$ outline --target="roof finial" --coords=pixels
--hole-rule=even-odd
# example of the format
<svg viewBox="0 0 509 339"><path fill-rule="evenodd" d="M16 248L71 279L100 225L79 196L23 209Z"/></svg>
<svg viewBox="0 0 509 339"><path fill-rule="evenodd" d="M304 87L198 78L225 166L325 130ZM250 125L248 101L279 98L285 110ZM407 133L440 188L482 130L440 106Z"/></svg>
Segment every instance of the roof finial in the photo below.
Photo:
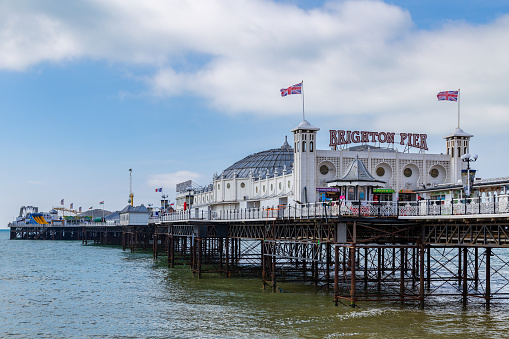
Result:
<svg viewBox="0 0 509 339"><path fill-rule="evenodd" d="M287 137L285 134L285 141L281 148L283 149L287 148L291 147L290 146L287 141Z"/></svg>

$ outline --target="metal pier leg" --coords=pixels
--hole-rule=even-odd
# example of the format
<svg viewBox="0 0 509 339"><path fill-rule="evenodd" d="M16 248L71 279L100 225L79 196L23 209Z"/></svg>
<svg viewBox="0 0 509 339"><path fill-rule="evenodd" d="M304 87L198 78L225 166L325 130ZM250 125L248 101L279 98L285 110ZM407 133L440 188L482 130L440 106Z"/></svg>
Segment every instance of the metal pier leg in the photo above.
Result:
<svg viewBox="0 0 509 339"><path fill-rule="evenodd" d="M381 248L377 248L378 265L377 276L377 289L380 293L381 289L381 283L383 267L383 249Z"/></svg>
<svg viewBox="0 0 509 339"><path fill-rule="evenodd" d="M219 254L219 260L220 268L219 266L220 271L223 271L223 248L224 239L222 238L219 239L219 245L218 243L219 249L218 248Z"/></svg>
<svg viewBox="0 0 509 339"><path fill-rule="evenodd" d="M266 272L267 266L267 258L266 253L267 249L266 245L265 240L261 240L261 250L262 270L262 278L263 288L265 291L267 284L267 270Z"/></svg>
<svg viewBox="0 0 509 339"><path fill-rule="evenodd" d="M158 240L158 236L157 234L153 234L153 257L156 261L158 258L158 250L157 246Z"/></svg>
<svg viewBox="0 0 509 339"><path fill-rule="evenodd" d="M458 248L458 287L460 287L462 283L462 255L461 257L462 251L462 247Z"/></svg>
<svg viewBox="0 0 509 339"><path fill-rule="evenodd" d="M400 290L401 304L404 304L405 283L405 248L400 248L400 259L401 263L400 272Z"/></svg>
<svg viewBox="0 0 509 339"><path fill-rule="evenodd" d="M426 272L427 282L427 289L429 290L431 287L431 246L428 245L427 248L427 265L426 269L427 273Z"/></svg>
<svg viewBox="0 0 509 339"><path fill-rule="evenodd" d="M463 306L467 306L468 283L467 271L468 265L467 267L468 255L468 250L467 248L463 248L463 285L462 298Z"/></svg>
<svg viewBox="0 0 509 339"><path fill-rule="evenodd" d="M169 254L168 256L169 260L169 264L170 268L174 268L175 262L175 240L172 234L169 237Z"/></svg>
<svg viewBox="0 0 509 339"><path fill-rule="evenodd" d="M488 247L485 252L486 254L486 286L485 290L486 296L485 294L486 302L486 309L488 310L490 309L491 293L491 270L490 272L491 266L491 253L492 251L490 247Z"/></svg>
<svg viewBox="0 0 509 339"><path fill-rule="evenodd" d="M326 246L326 268L325 277L326 283L325 288L327 292L328 293L329 293L330 287L330 275L331 255L331 246L330 242L327 242L325 246Z"/></svg>
<svg viewBox="0 0 509 339"><path fill-rule="evenodd" d="M355 308L356 304L356 276L355 278L356 272L356 248L354 244L350 249L351 270L351 280L350 301L350 306Z"/></svg>
<svg viewBox="0 0 509 339"><path fill-rule="evenodd" d="M274 294L276 291L276 242L273 243L272 262L272 270L271 274L272 282L272 290Z"/></svg>
<svg viewBox="0 0 509 339"><path fill-rule="evenodd" d="M334 261L335 259L335 265L334 270L335 268L334 283L334 300L335 306L338 306L339 283L339 248L336 244L335 248L335 256Z"/></svg>
<svg viewBox="0 0 509 339"><path fill-rule="evenodd" d="M365 292L367 290L368 280L368 249L366 248L364 248L364 288Z"/></svg>
<svg viewBox="0 0 509 339"><path fill-rule="evenodd" d="M225 238L225 246L226 250L225 257L225 274L226 278L229 278L230 274L229 269L229 251L230 245L229 247L230 238L226 237L228 238Z"/></svg>
<svg viewBox="0 0 509 339"><path fill-rule="evenodd" d="M478 264L479 266L478 259L478 249L476 246L474 249L474 281L475 287L474 287L476 291L478 290L479 276L479 269Z"/></svg>
<svg viewBox="0 0 509 339"><path fill-rule="evenodd" d="M202 257L202 252L203 248L202 239L200 238L199 238L195 240L197 240L198 251L197 266L198 278L201 279L201 275L202 269L201 271Z"/></svg>
<svg viewBox="0 0 509 339"><path fill-rule="evenodd" d="M419 301L419 307L421 310L424 309L424 299L425 295L424 290L425 286L424 279L424 275L425 269L424 271L425 251L425 247L422 243L419 248Z"/></svg>

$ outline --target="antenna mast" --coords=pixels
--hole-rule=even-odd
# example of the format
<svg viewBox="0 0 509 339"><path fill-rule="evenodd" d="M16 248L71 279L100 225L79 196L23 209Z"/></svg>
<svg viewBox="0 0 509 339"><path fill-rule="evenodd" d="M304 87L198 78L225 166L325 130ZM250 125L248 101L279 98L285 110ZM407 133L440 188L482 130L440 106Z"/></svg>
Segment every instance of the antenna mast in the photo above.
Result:
<svg viewBox="0 0 509 339"><path fill-rule="evenodd" d="M129 169L130 175L130 191L129 198L128 202L129 202L131 206L135 206L133 204L133 198L134 196L132 192L132 169Z"/></svg>

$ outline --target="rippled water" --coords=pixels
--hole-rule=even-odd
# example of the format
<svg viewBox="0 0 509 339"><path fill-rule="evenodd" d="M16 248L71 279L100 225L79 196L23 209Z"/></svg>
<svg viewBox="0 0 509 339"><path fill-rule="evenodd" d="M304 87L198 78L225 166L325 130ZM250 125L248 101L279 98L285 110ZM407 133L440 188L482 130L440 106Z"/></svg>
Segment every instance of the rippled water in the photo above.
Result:
<svg viewBox="0 0 509 339"><path fill-rule="evenodd" d="M392 303L363 303L355 310L345 306L334 307L331 296L300 284L287 284L282 287L291 293L274 294L262 289L260 278L226 278L213 274L207 274L200 280L193 278L187 266L171 270L165 267L164 259L154 262L150 253L143 254L124 252L117 247L83 246L79 241L8 241L8 232L1 231L0 239L0 337L24 338L29 337L65 338L72 337L163 338L172 337L185 338L208 337L313 338L360 337L364 338L483 337L509 337L509 304L495 304L489 312L480 304L462 308L458 299L445 304L429 305L422 311L413 306L402 306Z"/></svg>

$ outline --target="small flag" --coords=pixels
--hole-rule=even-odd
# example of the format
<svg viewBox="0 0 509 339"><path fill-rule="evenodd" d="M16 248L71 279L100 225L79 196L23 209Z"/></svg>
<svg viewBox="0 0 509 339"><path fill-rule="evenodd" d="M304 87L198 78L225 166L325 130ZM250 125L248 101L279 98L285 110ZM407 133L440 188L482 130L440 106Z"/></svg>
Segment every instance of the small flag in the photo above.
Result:
<svg viewBox="0 0 509 339"><path fill-rule="evenodd" d="M302 82L298 84L296 84L287 88L283 89L280 90L282 98L283 97L293 94L301 94L302 88Z"/></svg>
<svg viewBox="0 0 509 339"><path fill-rule="evenodd" d="M73 203L70 204L70 208L72 211L73 207Z"/></svg>
<svg viewBox="0 0 509 339"><path fill-rule="evenodd" d="M174 204L175 203L171 203L170 206L173 206Z"/></svg>
<svg viewBox="0 0 509 339"><path fill-rule="evenodd" d="M104 205L104 201L102 201L101 200L100 205Z"/></svg>
<svg viewBox="0 0 509 339"><path fill-rule="evenodd" d="M89 207L89 210L92 210L93 208L93 206Z"/></svg>
<svg viewBox="0 0 509 339"><path fill-rule="evenodd" d="M437 97L439 101L444 101L442 100L451 101L457 101L458 99L458 91L442 91L437 94Z"/></svg>
<svg viewBox="0 0 509 339"><path fill-rule="evenodd" d="M156 187L155 192L162 192L162 188L157 188Z"/></svg>
<svg viewBox="0 0 509 339"><path fill-rule="evenodd" d="M64 199L61 200L61 204L63 207L64 203Z"/></svg>

